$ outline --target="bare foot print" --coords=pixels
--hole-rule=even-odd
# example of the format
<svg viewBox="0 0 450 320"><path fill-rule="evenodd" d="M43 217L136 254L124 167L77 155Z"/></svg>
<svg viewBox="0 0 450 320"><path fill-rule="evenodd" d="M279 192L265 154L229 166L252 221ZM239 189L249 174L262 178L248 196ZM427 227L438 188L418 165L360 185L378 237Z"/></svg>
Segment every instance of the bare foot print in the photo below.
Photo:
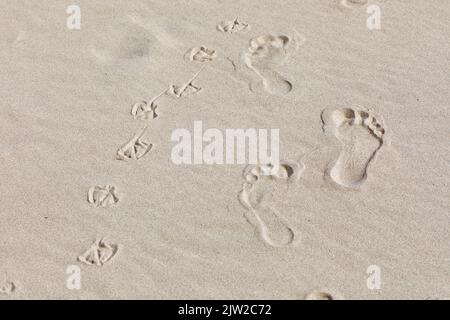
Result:
<svg viewBox="0 0 450 320"><path fill-rule="evenodd" d="M245 179L248 183L253 184L257 182L262 179L281 180L288 182L292 182L298 179L304 169L304 165L290 160L284 160L286 161L281 161L278 167L276 167L270 163L265 165L251 165L246 167L243 175Z"/></svg>
<svg viewBox="0 0 450 320"><path fill-rule="evenodd" d="M252 70L261 78L261 83L257 82L250 83L250 90L253 92L258 92L259 88L261 84L267 92L273 95L283 95L287 94L292 91L293 87L292 83L275 71L270 69L256 69Z"/></svg>
<svg viewBox="0 0 450 320"><path fill-rule="evenodd" d="M296 244L298 236L287 220L272 206L263 201L266 195L264 189L260 191L257 186L265 183L269 180L281 184L289 183L297 180L305 166L290 161L280 162L279 168L268 165L259 165L247 167L244 171L244 177L246 181L243 185L243 187L239 194L239 199L242 205L248 210L245 216L248 222L254 226L263 241L267 244L273 247L284 247Z"/></svg>
<svg viewBox="0 0 450 320"><path fill-rule="evenodd" d="M85 264L90 265L102 266L106 263L110 261L117 253L119 249L119 245L109 243L102 239L100 239L91 244L88 250L78 257L78 261L79 261Z"/></svg>
<svg viewBox="0 0 450 320"><path fill-rule="evenodd" d="M143 136L147 128L146 126L141 132L137 134L130 140L124 145L118 149L116 157L119 160L138 160L146 155L152 148L154 145L143 140Z"/></svg>
<svg viewBox="0 0 450 320"><path fill-rule="evenodd" d="M90 188L88 192L88 202L90 203L95 207L108 207L116 204L119 200L115 192L115 187L111 185L107 185L105 186L95 186Z"/></svg>
<svg viewBox="0 0 450 320"><path fill-rule="evenodd" d="M224 33L235 33L243 31L249 28L249 24L243 23L238 20L238 18L233 19L235 20L229 21L224 21L220 22L217 26L217 30Z"/></svg>
<svg viewBox="0 0 450 320"><path fill-rule="evenodd" d="M217 58L217 54L215 50L210 49L205 46L198 46L200 47L195 47L189 50L188 51L185 55L185 60L190 61L198 62L199 63L210 62L216 59Z"/></svg>
<svg viewBox="0 0 450 320"><path fill-rule="evenodd" d="M345 187L359 187L367 178L368 168L383 145L384 141L385 130L380 118L376 118L373 114L361 107L353 107L333 110L327 110L322 113L322 118L325 132L330 131L342 144L342 150L338 158L327 173L334 182Z"/></svg>
<svg viewBox="0 0 450 320"><path fill-rule="evenodd" d="M257 222L255 226L262 240L267 244L273 247L284 247L292 245L296 239L296 231L290 227L289 224L280 213L273 208L263 206L257 210L253 210L246 214L246 218L249 223L254 224L252 221L256 219Z"/></svg>
<svg viewBox="0 0 450 320"><path fill-rule="evenodd" d="M193 83L204 69L204 67L202 67L193 77L183 84L179 86L177 85L172 84L169 86L169 90L168 92L173 96L177 98L185 97L193 95L198 93L203 90L202 89L202 88L197 86Z"/></svg>
<svg viewBox="0 0 450 320"><path fill-rule="evenodd" d="M242 53L243 60L247 67L254 71L258 75L265 90L271 94L278 95L283 95L289 93L293 87L292 83L278 73L275 69L277 65L281 65L285 63L293 52L295 52L301 44L305 41L299 34L295 38L284 35L275 36L269 34L252 39L246 52ZM251 87L252 91L255 91L257 86L253 85Z"/></svg>
<svg viewBox="0 0 450 320"><path fill-rule="evenodd" d="M313 291L306 295L305 300L343 300L343 297L339 294L326 289L321 289L323 290L319 290Z"/></svg>

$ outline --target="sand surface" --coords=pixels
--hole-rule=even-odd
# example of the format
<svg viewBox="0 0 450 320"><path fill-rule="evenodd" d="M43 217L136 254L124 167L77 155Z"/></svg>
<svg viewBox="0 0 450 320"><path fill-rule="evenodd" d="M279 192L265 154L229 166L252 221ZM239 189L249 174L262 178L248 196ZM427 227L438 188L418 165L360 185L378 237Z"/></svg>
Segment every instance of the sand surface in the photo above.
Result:
<svg viewBox="0 0 450 320"><path fill-rule="evenodd" d="M68 1L37 1L15 0L0 3L0 142L0 299L93 299L97 298L206 299L299 299L320 297L316 290L347 299L444 299L450 297L450 125L450 2L439 0L400 0L368 1L381 7L381 31L367 28L367 5L341 4L340 0L252 1L76 0L81 10L81 30L69 30L66 25ZM171 133L178 128L192 129L195 120L210 128L280 128L280 155L295 172L290 178L267 177L245 184L259 170L241 165L175 165L171 159ZM133 104L156 96L172 85L175 93L164 93L157 99L156 118L151 109L143 109L148 119L135 119L131 113ZM69 290L67 280L78 267L81 274L81 289ZM372 291L367 284L368 270L380 271L380 286ZM186 92L178 90L201 70ZM116 159L121 148L122 160Z"/></svg>

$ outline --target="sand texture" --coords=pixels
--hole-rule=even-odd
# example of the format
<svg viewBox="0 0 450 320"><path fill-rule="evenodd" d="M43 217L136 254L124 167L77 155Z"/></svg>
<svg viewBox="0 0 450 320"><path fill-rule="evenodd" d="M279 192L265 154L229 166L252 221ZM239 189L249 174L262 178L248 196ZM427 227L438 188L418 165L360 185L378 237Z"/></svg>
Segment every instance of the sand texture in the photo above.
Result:
<svg viewBox="0 0 450 320"><path fill-rule="evenodd" d="M118 299L449 299L450 289L450 2L439 0L388 0L380 1L332 0L242 1L196 0L184 1L146 0L0 1L0 160L0 299ZM280 170L269 175L264 164L177 164L172 161L172 131L182 128L192 131L196 120L208 128L253 128L280 129ZM75 4L81 9L81 29L72 31L66 24L68 6ZM366 23L370 4L381 8L381 30L371 30ZM81 286L75 289L68 284L78 272Z"/></svg>

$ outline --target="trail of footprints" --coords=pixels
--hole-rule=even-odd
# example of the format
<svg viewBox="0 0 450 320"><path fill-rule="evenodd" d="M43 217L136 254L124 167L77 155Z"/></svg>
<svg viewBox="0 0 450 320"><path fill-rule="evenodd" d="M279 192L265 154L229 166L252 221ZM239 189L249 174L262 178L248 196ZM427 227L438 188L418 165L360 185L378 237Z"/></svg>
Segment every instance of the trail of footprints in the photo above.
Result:
<svg viewBox="0 0 450 320"><path fill-rule="evenodd" d="M368 169L384 143L386 132L382 120L363 107L356 106L347 108L327 109L323 111L322 118L324 133L333 135L341 145L341 151L337 159L333 160L324 175L331 183L344 188L355 188L361 186L368 177ZM277 167L272 164L264 164L249 166L243 172L244 181L239 194L239 201L246 210L245 216L263 242L272 247L290 247L297 244L300 236L297 231L277 208L272 203L265 188L269 184L274 188L283 188L287 192L289 184L297 182L305 168L305 164L292 161L282 161ZM275 95L288 94L293 88L292 82L278 72L278 67L286 63L306 40L295 31L290 35L276 35L268 34L253 38L249 41L249 45L242 53L242 62L259 77L259 82L251 85L251 91L257 91L260 84L266 92ZM217 51L204 45L200 45L189 49L184 56L185 61L202 65L200 69L186 81L180 84L170 84L151 99L137 102L131 106L130 113L135 120L147 121L159 118L159 106L158 101L164 94L177 99L195 95L203 91L202 87L195 83L207 64L215 61L218 57ZM118 254L120 245L102 239L96 240L78 257L78 261L86 265L101 267L112 260ZM147 125L137 133L116 151L116 160L136 161L148 155L153 149L154 145L144 137ZM90 187L88 194L88 201L94 208L101 207L106 208L116 205L120 200L114 185L98 186ZM240 33L249 29L250 25L236 19L220 22L216 27L219 32L230 34ZM329 300L342 299L340 295L318 290L308 294L305 298L311 300ZM351 8L367 4L369 0L339 0L342 6ZM0 293L15 291L14 283L0 289Z"/></svg>
<svg viewBox="0 0 450 320"><path fill-rule="evenodd" d="M325 173L325 178L333 185L347 189L354 189L359 187L366 181L370 164L374 161L377 154L384 144L386 132L382 119L364 107L358 106L346 107L348 108L326 109L322 112L323 129L325 133L333 135L336 140L341 143L341 150L338 158L331 162L329 168ZM244 182L238 195L240 202L247 211L246 215L247 221L254 226L262 240L268 245L274 247L286 247L295 245L299 237L296 231L278 210L272 206L270 198L268 202L264 199L272 193L266 189L257 187L273 181L277 182L273 188L280 189L285 185L298 180L305 168L303 164L290 161L282 161L277 169L272 165L260 165L247 167L244 171ZM311 299L326 298L318 294L311 294Z"/></svg>
<svg viewBox="0 0 450 320"><path fill-rule="evenodd" d="M163 95L167 94L177 99L194 95L202 91L202 88L194 83L205 67L203 66L189 79L180 85L176 84L170 84L158 94L149 100L142 100L133 104L130 111L131 114L135 120L153 120L158 118L158 101ZM101 267L112 260L117 255L120 245L106 241L102 238L94 241L85 252L80 255L77 260L85 265ZM141 131L135 134L116 151L116 160L129 161L136 161L146 156L153 148L153 144L145 138L145 134L148 127L147 124ZM100 207L107 208L115 205L121 200L117 194L116 187L112 185L97 185L89 188L87 199L94 209ZM217 55L216 51L210 49L205 46L191 48L185 55L185 60L202 64L216 59ZM240 28L236 20L236 25L230 29L236 30Z"/></svg>

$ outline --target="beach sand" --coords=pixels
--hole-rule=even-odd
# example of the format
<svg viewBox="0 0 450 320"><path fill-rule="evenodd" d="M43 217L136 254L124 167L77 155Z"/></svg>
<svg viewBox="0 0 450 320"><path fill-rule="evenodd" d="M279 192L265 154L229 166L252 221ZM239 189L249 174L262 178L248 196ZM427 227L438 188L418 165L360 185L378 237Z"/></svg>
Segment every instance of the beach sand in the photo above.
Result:
<svg viewBox="0 0 450 320"><path fill-rule="evenodd" d="M339 0L266 1L207 1L119 0L33 1L19 0L0 4L0 134L1 138L0 193L0 299L320 299L450 299L450 142L450 3L437 0L393 0L343 3ZM195 120L208 129L280 129L280 153L289 177L258 176L262 167L239 164L175 164L170 155L176 143L170 139L175 129L193 130ZM380 30L368 28L368 6L381 9ZM80 29L68 29L67 20L75 11L66 11L71 4L80 7Z"/></svg>

